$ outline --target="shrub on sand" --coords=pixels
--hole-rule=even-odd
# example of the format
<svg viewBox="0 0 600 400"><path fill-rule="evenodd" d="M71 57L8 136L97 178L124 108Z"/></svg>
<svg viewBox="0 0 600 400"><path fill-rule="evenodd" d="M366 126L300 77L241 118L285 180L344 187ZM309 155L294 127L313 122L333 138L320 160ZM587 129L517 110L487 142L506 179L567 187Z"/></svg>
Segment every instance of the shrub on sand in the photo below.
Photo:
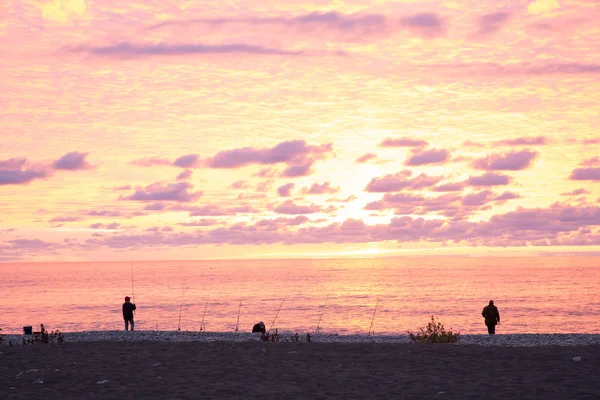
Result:
<svg viewBox="0 0 600 400"><path fill-rule="evenodd" d="M458 343L460 332L454 333L451 329L446 331L442 323L433 316L427 326L420 328L420 333L413 333L408 331L411 343Z"/></svg>
<svg viewBox="0 0 600 400"><path fill-rule="evenodd" d="M53 343L60 344L64 343L64 338L61 332L57 330L56 331L48 332L42 323L40 326L40 332L35 332L32 338L26 340L24 337L22 340L23 345L28 344L42 343L47 344Z"/></svg>

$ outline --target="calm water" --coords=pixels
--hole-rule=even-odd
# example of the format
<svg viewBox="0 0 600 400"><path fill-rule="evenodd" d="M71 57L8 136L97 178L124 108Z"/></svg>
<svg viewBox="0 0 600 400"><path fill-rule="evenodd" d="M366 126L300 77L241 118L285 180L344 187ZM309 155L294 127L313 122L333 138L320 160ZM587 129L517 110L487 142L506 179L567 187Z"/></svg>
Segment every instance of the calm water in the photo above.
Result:
<svg viewBox="0 0 600 400"><path fill-rule="evenodd" d="M181 311L182 330L199 330L203 319L207 331L234 331L239 314L240 331L248 331L254 323L263 320L269 329L281 306L273 327L283 331L314 332L318 325L321 332L338 333L367 333L371 324L375 334L404 333L424 325L432 314L439 317L444 325L464 333L487 333L480 312L490 299L494 299L501 313L502 325L496 329L498 333L600 333L600 258L539 257L535 258L395 258L379 259L134 262L131 269L130 263L44 263L0 264L0 326L6 334L22 332L22 326L45 324L46 328L65 331L122 329L121 304L125 295L132 295L132 269L136 305L136 329L177 330Z"/></svg>

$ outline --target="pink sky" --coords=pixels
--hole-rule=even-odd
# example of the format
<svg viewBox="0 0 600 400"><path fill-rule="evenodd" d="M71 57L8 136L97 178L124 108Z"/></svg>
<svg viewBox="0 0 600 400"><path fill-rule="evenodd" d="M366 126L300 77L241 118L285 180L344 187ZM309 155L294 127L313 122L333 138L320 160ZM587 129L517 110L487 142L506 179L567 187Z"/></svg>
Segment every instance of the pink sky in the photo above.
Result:
<svg viewBox="0 0 600 400"><path fill-rule="evenodd" d="M4 0L0 5L0 260L120 260L457 254L501 255L600 251L600 4L597 0L421 1L283 1L278 4L255 0L233 1Z"/></svg>

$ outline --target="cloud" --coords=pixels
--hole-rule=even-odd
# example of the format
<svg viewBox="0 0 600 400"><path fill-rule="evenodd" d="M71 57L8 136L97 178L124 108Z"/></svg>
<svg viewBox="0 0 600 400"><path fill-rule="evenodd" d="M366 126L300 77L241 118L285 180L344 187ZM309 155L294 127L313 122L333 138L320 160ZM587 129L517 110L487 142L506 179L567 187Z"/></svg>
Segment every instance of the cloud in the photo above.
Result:
<svg viewBox="0 0 600 400"><path fill-rule="evenodd" d="M265 148L257 149L252 147L248 147L224 151L218 153L207 161L207 165L211 168L238 168L252 164L257 164L268 165L280 163L286 163L292 165L306 168L306 164L314 159L321 159L325 157L332 151L332 147L331 143L317 146L308 145L304 140L293 140L279 143L272 148Z"/></svg>
<svg viewBox="0 0 600 400"><path fill-rule="evenodd" d="M42 15L45 19L60 22L67 22L71 16L84 16L86 9L86 4L85 0L52 0L41 5Z"/></svg>
<svg viewBox="0 0 600 400"><path fill-rule="evenodd" d="M57 223L72 222L81 221L81 217L69 216L67 217L55 217L49 220L48 222L53 223Z"/></svg>
<svg viewBox="0 0 600 400"><path fill-rule="evenodd" d="M134 44L126 42L121 42L117 44L105 46L96 46L82 45L65 48L68 52L75 53L83 53L95 56L100 56L124 58L167 56L196 55L225 54L245 54L268 55L275 55L298 56L306 53L303 51L290 51L279 49L269 48L261 46L239 43L215 45L189 44Z"/></svg>
<svg viewBox="0 0 600 400"><path fill-rule="evenodd" d="M492 171L495 170L521 170L529 168L533 160L537 157L538 153L527 149L517 152L511 152L499 154L493 154L481 159L475 160L472 164L473 168Z"/></svg>
<svg viewBox="0 0 600 400"><path fill-rule="evenodd" d="M149 204L144 207L144 210L151 211L161 211L165 209L166 207L164 204L160 203L151 203L153 204Z"/></svg>
<svg viewBox="0 0 600 400"><path fill-rule="evenodd" d="M444 35L446 34L446 23L441 17L434 13L419 13L414 15L405 17L401 19L400 24L414 33L426 38L432 38Z"/></svg>
<svg viewBox="0 0 600 400"><path fill-rule="evenodd" d="M594 167L590 168L578 168L572 171L572 173L569 178L571 180L583 180L596 181L600 181L600 167Z"/></svg>
<svg viewBox="0 0 600 400"><path fill-rule="evenodd" d="M596 156L589 159L583 160L579 165L587 167L591 167L600 166L600 157Z"/></svg>
<svg viewBox="0 0 600 400"><path fill-rule="evenodd" d="M267 167L268 168L263 168L258 171L257 173L253 174L253 176L265 178L272 178L278 175L279 171L275 168Z"/></svg>
<svg viewBox="0 0 600 400"><path fill-rule="evenodd" d="M511 13L505 12L498 12L484 15L479 18L477 23L478 27L477 36L484 36L489 35L497 31L508 21L511 16Z"/></svg>
<svg viewBox="0 0 600 400"><path fill-rule="evenodd" d="M309 218L303 215L299 215L292 218L280 217L273 219L266 219L258 221L254 224L257 227L272 229L279 229L286 226L296 226L304 224L308 222Z"/></svg>
<svg viewBox="0 0 600 400"><path fill-rule="evenodd" d="M321 207L315 204L309 205L296 205L292 200L288 200L283 203L275 207L274 210L276 213L285 214L290 214L294 215L299 214L307 214L316 213L321 211Z"/></svg>
<svg viewBox="0 0 600 400"><path fill-rule="evenodd" d="M485 145L480 143L475 142L470 140L466 140L466 141L462 143L462 146L467 147L476 147L481 148L485 147Z"/></svg>
<svg viewBox="0 0 600 400"><path fill-rule="evenodd" d="M181 226L192 227L200 227L217 225L221 223L220 221L213 219L208 219L204 218L198 220L187 222L177 224Z"/></svg>
<svg viewBox="0 0 600 400"><path fill-rule="evenodd" d="M277 189L278 195L284 197L289 197L290 195L290 191L296 186L292 183L288 183L286 184L281 186Z"/></svg>
<svg viewBox="0 0 600 400"><path fill-rule="evenodd" d="M421 147L428 146L428 142L424 140L413 139L404 137L405 138L387 138L382 141L379 145L381 147Z"/></svg>
<svg viewBox="0 0 600 400"><path fill-rule="evenodd" d="M575 196L591 194L591 192L583 188L579 188L581 189L572 190L574 191L568 192L560 193L561 196Z"/></svg>
<svg viewBox="0 0 600 400"><path fill-rule="evenodd" d="M498 174L488 172L481 176L472 176L467 180L467 184L474 186L496 186L507 185L511 182L511 178L509 176Z"/></svg>
<svg viewBox="0 0 600 400"><path fill-rule="evenodd" d="M178 158L173 162L173 165L178 167L185 168L194 168L200 166L201 164L199 157L199 155L195 154L188 154L190 155L185 155Z"/></svg>
<svg viewBox="0 0 600 400"><path fill-rule="evenodd" d="M121 212L119 211L100 210L100 211L95 210L91 210L86 213L86 215L90 216L99 217L118 217L122 216Z"/></svg>
<svg viewBox="0 0 600 400"><path fill-rule="evenodd" d="M44 170L29 169L25 170L6 170L0 169L0 185L22 184L26 184L30 182L35 179L45 178L49 176L49 172Z"/></svg>
<svg viewBox="0 0 600 400"><path fill-rule="evenodd" d="M176 179L177 181L186 180L191 178L193 174L193 171L189 169L186 169L186 170L177 175Z"/></svg>
<svg viewBox="0 0 600 400"><path fill-rule="evenodd" d="M257 185L256 190L258 192L268 192L272 186L274 181L272 180L268 180L266 181L261 182Z"/></svg>
<svg viewBox="0 0 600 400"><path fill-rule="evenodd" d="M436 192L453 192L462 191L465 187L465 183L463 182L451 182L434 187L432 190Z"/></svg>
<svg viewBox="0 0 600 400"><path fill-rule="evenodd" d="M379 178L373 178L366 186L365 191L373 193L395 192L404 189L408 189L417 190L434 186L444 178L429 176L423 173L411 179L412 172L408 170L403 171L395 174L389 174Z"/></svg>
<svg viewBox="0 0 600 400"><path fill-rule="evenodd" d="M115 230L119 229L120 225L120 224L115 222L115 223L106 224L98 223L91 224L89 227L91 229L97 230L98 229Z"/></svg>
<svg viewBox="0 0 600 400"><path fill-rule="evenodd" d="M548 140L543 136L538 136L536 137L521 137L519 138L502 140L495 142L498 145L516 146L527 145L546 145Z"/></svg>
<svg viewBox="0 0 600 400"><path fill-rule="evenodd" d="M232 189L247 189L250 187L246 180L239 180L232 183L231 186Z"/></svg>
<svg viewBox="0 0 600 400"><path fill-rule="evenodd" d="M347 14L336 11L316 12L292 17L286 16L258 17L249 16L239 17L206 18L166 21L150 27L151 30L181 27L188 28L193 25L204 30L194 31L201 35L207 35L218 29L226 29L229 36L239 32L257 33L264 32L263 27L269 28L269 32L280 37L287 35L293 38L304 38L311 35L316 36L322 40L349 41L359 41L387 37L402 29L427 38L438 36L446 33L446 25L444 20L435 13L422 13L396 18L380 14L360 12Z"/></svg>
<svg viewBox="0 0 600 400"><path fill-rule="evenodd" d="M412 166L417 166L429 164L436 164L443 163L447 161L450 155L448 151L444 149L432 149L419 152L414 152L412 156L406 160L405 165Z"/></svg>
<svg viewBox="0 0 600 400"><path fill-rule="evenodd" d="M27 167L29 164L29 162L27 158L9 158L11 159L4 160L0 160L0 170L20 170Z"/></svg>
<svg viewBox="0 0 600 400"><path fill-rule="evenodd" d="M302 188L302 193L306 195L310 195L331 194L336 193L340 190L339 187L335 188L330 186L329 182L325 182L321 184L314 183L309 187Z"/></svg>
<svg viewBox="0 0 600 400"><path fill-rule="evenodd" d="M161 157L147 157L140 159L130 162L131 165L135 165L140 166L149 167L157 165L171 165L171 161L169 159Z"/></svg>
<svg viewBox="0 0 600 400"><path fill-rule="evenodd" d="M302 165L293 165L286 168L280 175L282 177L299 177L311 175L313 171L311 167L312 167L313 161L309 160L306 164Z"/></svg>
<svg viewBox="0 0 600 400"><path fill-rule="evenodd" d="M95 167L89 164L85 159L89 153L78 152L77 151L73 152L69 152L53 163L53 168L57 170L85 170L94 169Z"/></svg>
<svg viewBox="0 0 600 400"><path fill-rule="evenodd" d="M368 161L377 157L377 155L373 153L366 153L355 160L356 163L364 163Z"/></svg>
<svg viewBox="0 0 600 400"><path fill-rule="evenodd" d="M230 216L240 214L246 214L257 213L259 211L250 206L246 205L231 207L226 208L219 205L210 204L200 207L184 208L181 210L186 210L190 212L190 216Z"/></svg>
<svg viewBox="0 0 600 400"><path fill-rule="evenodd" d="M527 7L527 11L531 14L541 14L550 12L560 7L559 1L555 0L533 0Z"/></svg>
<svg viewBox="0 0 600 400"><path fill-rule="evenodd" d="M160 182L149 185L143 189L139 189L132 195L127 197L123 197L124 200L130 200L146 202L161 201L192 202L196 201L203 195L203 191L193 192L189 192L194 186L187 182L182 182L167 184L166 185Z"/></svg>

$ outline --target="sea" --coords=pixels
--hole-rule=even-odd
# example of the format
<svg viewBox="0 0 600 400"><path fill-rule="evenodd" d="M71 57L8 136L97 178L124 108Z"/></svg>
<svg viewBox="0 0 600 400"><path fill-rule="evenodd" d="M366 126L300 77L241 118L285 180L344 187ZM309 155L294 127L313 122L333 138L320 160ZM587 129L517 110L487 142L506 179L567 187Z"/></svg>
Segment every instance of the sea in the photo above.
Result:
<svg viewBox="0 0 600 400"><path fill-rule="evenodd" d="M465 334L487 334L481 311L492 299L500 311L501 323L495 331L500 334L533 333L600 333L600 257L513 257L407 257L385 258L186 261L0 263L0 327L4 333L22 333L24 326L32 326L36 331L42 323L48 331L58 330L62 332L124 329L121 308L125 296L131 296L136 304L135 324L137 330L235 332L248 332L256 322L263 321L267 328L281 332L390 335L417 331L435 317L446 329Z"/></svg>

